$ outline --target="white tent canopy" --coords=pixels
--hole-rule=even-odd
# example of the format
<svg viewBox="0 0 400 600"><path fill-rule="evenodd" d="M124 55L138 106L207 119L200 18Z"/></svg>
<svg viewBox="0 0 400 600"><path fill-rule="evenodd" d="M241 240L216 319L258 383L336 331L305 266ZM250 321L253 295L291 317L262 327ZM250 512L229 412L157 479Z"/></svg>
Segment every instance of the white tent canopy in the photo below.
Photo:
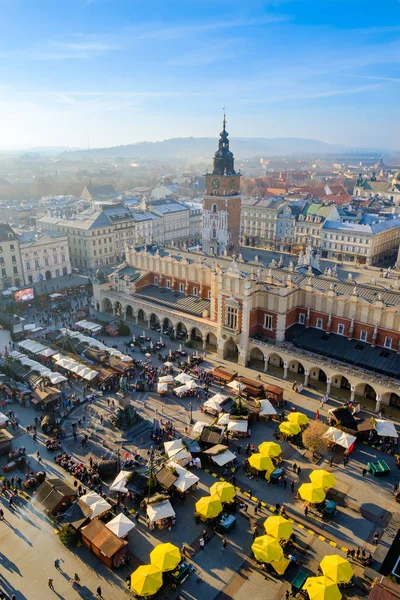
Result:
<svg viewBox="0 0 400 600"><path fill-rule="evenodd" d="M204 428L209 425L208 423L200 421L197 421L193 426L191 431L201 434Z"/></svg>
<svg viewBox="0 0 400 600"><path fill-rule="evenodd" d="M218 419L217 424L223 426L228 425L230 417L230 414L228 413L223 413L221 414L220 414Z"/></svg>
<svg viewBox="0 0 400 600"><path fill-rule="evenodd" d="M164 448L169 458L172 458L178 452L183 449L185 449L185 446L182 440L183 439L175 439L173 440L168 442L164 442Z"/></svg>
<svg viewBox="0 0 400 600"><path fill-rule="evenodd" d="M56 365L66 370L76 374L82 378L89 381L93 380L98 374L98 372L91 369L85 365L83 365L72 359L66 357L62 357L56 360Z"/></svg>
<svg viewBox="0 0 400 600"><path fill-rule="evenodd" d="M147 505L146 513L151 523L162 519L175 517L175 512L169 500Z"/></svg>
<svg viewBox="0 0 400 600"><path fill-rule="evenodd" d="M113 482L110 487L110 491L113 491L125 493L129 491L126 487L127 478L130 474L130 472L129 471L125 471L121 470L118 474Z"/></svg>
<svg viewBox="0 0 400 600"><path fill-rule="evenodd" d="M322 436L326 439L333 442L338 445L348 449L353 445L356 440L356 437L346 433L340 430L333 427L330 427L326 433Z"/></svg>
<svg viewBox="0 0 400 600"><path fill-rule="evenodd" d="M390 421L380 419L376 419L376 431L379 436L397 438L398 436L394 423Z"/></svg>
<svg viewBox="0 0 400 600"><path fill-rule="evenodd" d="M100 331L102 328L102 326L93 322L85 320L81 320L81 321L76 322L76 325L82 328L94 333Z"/></svg>
<svg viewBox="0 0 400 600"><path fill-rule="evenodd" d="M67 381L67 378L61 375L60 373L51 371L51 370L40 363L29 358L24 354L17 351L12 351L10 356L18 360L25 366L30 367L32 371L39 373L43 377L47 377L53 384Z"/></svg>
<svg viewBox="0 0 400 600"><path fill-rule="evenodd" d="M233 453L229 450L227 450L215 456L212 456L212 459L217 465L222 466L230 462L236 458L234 453Z"/></svg>
<svg viewBox="0 0 400 600"><path fill-rule="evenodd" d="M82 496L81 496L80 500L90 507L91 506L103 498L98 494L95 492L91 491L86 494Z"/></svg>
<svg viewBox="0 0 400 600"><path fill-rule="evenodd" d="M261 409L259 413L260 416L275 415L277 414L277 412L269 400L261 400L260 402L261 406Z"/></svg>
<svg viewBox="0 0 400 600"><path fill-rule="evenodd" d="M167 392L168 390L168 383L158 382L157 387L157 392Z"/></svg>
<svg viewBox="0 0 400 600"><path fill-rule="evenodd" d="M8 420L9 422L9 418L7 416L0 412L0 426L4 425Z"/></svg>
<svg viewBox="0 0 400 600"><path fill-rule="evenodd" d="M177 381L183 384L184 383L191 381L192 381L192 377L191 376L183 372L181 373L175 377L174 376L175 381Z"/></svg>
<svg viewBox="0 0 400 600"><path fill-rule="evenodd" d="M232 431L237 432L246 433L248 429L248 421L246 420L232 420L228 422L227 429L228 431Z"/></svg>
<svg viewBox="0 0 400 600"><path fill-rule="evenodd" d="M189 391L189 387L186 385L188 384L184 384L178 387L173 390L174 394L180 397L188 393Z"/></svg>
<svg viewBox="0 0 400 600"><path fill-rule="evenodd" d="M101 499L91 505L90 508L92 509L92 513L90 517L91 520L109 511L112 507L107 501L102 498Z"/></svg>
<svg viewBox="0 0 400 600"><path fill-rule="evenodd" d="M223 403L226 399L227 398L223 398L223 400L219 399L222 397L218 394L216 394L216 395L211 398L210 398L204 402L204 407L214 410L215 410L219 412Z"/></svg>
<svg viewBox="0 0 400 600"><path fill-rule="evenodd" d="M240 382L235 380L234 380L227 384L227 388L228 387L232 389L236 392L238 393L242 391L246 386Z"/></svg>
<svg viewBox="0 0 400 600"><path fill-rule="evenodd" d="M126 516L122 513L118 515L106 524L107 528L120 538L126 537L131 530L135 528L136 525Z"/></svg>
<svg viewBox="0 0 400 600"><path fill-rule="evenodd" d="M180 492L185 492L189 489L199 481L198 477L175 462L171 461L168 466L172 466L178 475L178 479L173 484Z"/></svg>
<svg viewBox="0 0 400 600"><path fill-rule="evenodd" d="M66 328L61 328L60 331L62 333L68 335L77 339L81 342L87 343L89 347L94 347L100 350L105 351L111 356L118 356L121 361L125 362L129 362L133 359L116 349L111 348L107 346L100 341L76 331L71 330Z"/></svg>
<svg viewBox="0 0 400 600"><path fill-rule="evenodd" d="M168 376L163 376L158 379L158 383L173 383L174 379L172 375L166 375Z"/></svg>

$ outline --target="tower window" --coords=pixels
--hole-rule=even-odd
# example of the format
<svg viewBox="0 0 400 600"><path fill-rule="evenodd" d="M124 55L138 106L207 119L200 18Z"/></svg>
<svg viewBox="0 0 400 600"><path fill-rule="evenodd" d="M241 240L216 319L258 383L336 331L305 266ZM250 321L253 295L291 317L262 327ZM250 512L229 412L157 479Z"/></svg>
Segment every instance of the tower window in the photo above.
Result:
<svg viewBox="0 0 400 600"><path fill-rule="evenodd" d="M216 228L213 228L212 231L212 238L215 239L217 238L217 233Z"/></svg>
<svg viewBox="0 0 400 600"><path fill-rule="evenodd" d="M212 206L212 213L217 213L217 205L214 203Z"/></svg>
<svg viewBox="0 0 400 600"><path fill-rule="evenodd" d="M226 326L232 329L236 329L237 328L238 320L238 309L229 306L227 307L226 322Z"/></svg>

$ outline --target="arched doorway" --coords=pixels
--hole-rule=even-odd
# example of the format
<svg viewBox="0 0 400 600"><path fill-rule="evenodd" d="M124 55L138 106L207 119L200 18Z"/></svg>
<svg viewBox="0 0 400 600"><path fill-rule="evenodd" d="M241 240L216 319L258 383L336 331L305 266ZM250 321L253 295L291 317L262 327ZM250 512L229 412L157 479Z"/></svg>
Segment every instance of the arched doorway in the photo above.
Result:
<svg viewBox="0 0 400 600"><path fill-rule="evenodd" d="M327 384L327 376L325 372L321 368L312 366L309 370L309 386L314 387L320 390L325 393Z"/></svg>
<svg viewBox="0 0 400 600"><path fill-rule="evenodd" d="M217 338L215 334L211 332L207 334L206 339L206 349L210 352L216 352L217 350Z"/></svg>
<svg viewBox="0 0 400 600"><path fill-rule="evenodd" d="M355 390L355 394L364 398L374 401L376 401L376 393L374 389L371 385L362 383L356 386Z"/></svg>
<svg viewBox="0 0 400 600"><path fill-rule="evenodd" d="M282 358L278 354L274 353L273 353L269 356L268 363L268 372L270 372L275 374L280 377L283 377L284 373L284 362Z"/></svg>
<svg viewBox="0 0 400 600"><path fill-rule="evenodd" d="M126 308L126 319L128 319L132 320L133 318L133 309L131 305L127 305Z"/></svg>
<svg viewBox="0 0 400 600"><path fill-rule="evenodd" d="M198 328L194 327L191 331L190 335L190 339L195 347L202 348L203 344L203 337L201 332Z"/></svg>
<svg viewBox="0 0 400 600"><path fill-rule="evenodd" d="M291 360L289 361L288 362L288 379L290 380L297 381L297 383L303 383L304 381L305 368L304 367L298 360Z"/></svg>
<svg viewBox="0 0 400 600"><path fill-rule="evenodd" d="M137 316L138 321L138 325L143 326L147 326L147 318L145 312L144 313L143 309L139 309L138 312L138 318Z"/></svg>
<svg viewBox="0 0 400 600"><path fill-rule="evenodd" d="M123 314L123 309L121 303L118 301L116 301L114 305L114 313L117 317L121 318Z"/></svg>
<svg viewBox="0 0 400 600"><path fill-rule="evenodd" d="M238 362L238 357L239 355L238 348L235 342L231 339L231 338L226 341L224 348L223 357L232 362Z"/></svg>
<svg viewBox="0 0 400 600"><path fill-rule="evenodd" d="M45 273L45 278L46 280L50 280L52 277L51 273L48 269Z"/></svg>
<svg viewBox="0 0 400 600"><path fill-rule="evenodd" d="M174 330L173 324L169 318L164 318L162 325L163 333L163 334L168 335L169 335L173 334Z"/></svg>
<svg viewBox="0 0 400 600"><path fill-rule="evenodd" d="M150 328L158 333L162 332L161 331L160 321L157 315L153 313L150 316Z"/></svg>
<svg viewBox="0 0 400 600"><path fill-rule="evenodd" d="M179 322L176 327L177 337L177 339L181 340L185 340L187 337L187 329L185 325L181 322Z"/></svg>
<svg viewBox="0 0 400 600"><path fill-rule="evenodd" d="M249 366L254 369L263 371L265 366L264 354L263 353L259 348L253 348L250 353L249 362Z"/></svg>
<svg viewBox="0 0 400 600"><path fill-rule="evenodd" d="M111 301L107 298L104 298L103 301L103 312L110 314L113 312L112 305Z"/></svg>
<svg viewBox="0 0 400 600"><path fill-rule="evenodd" d="M393 406L400 407L400 395L393 392L391 393L387 393L382 396L382 400L381 401L382 405L389 405Z"/></svg>

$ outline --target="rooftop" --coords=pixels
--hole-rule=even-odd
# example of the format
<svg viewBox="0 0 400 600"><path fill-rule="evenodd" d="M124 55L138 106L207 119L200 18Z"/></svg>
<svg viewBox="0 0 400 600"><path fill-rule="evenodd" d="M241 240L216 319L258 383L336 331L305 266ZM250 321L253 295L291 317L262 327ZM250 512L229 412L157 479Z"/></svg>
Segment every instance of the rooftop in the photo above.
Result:
<svg viewBox="0 0 400 600"><path fill-rule="evenodd" d="M197 316L202 316L203 311L209 311L210 307L210 300L204 299L194 296L187 296L183 293L168 289L169 288L160 288L154 285L151 285L137 291L134 295L139 296L148 301L162 305L172 307L176 310Z"/></svg>

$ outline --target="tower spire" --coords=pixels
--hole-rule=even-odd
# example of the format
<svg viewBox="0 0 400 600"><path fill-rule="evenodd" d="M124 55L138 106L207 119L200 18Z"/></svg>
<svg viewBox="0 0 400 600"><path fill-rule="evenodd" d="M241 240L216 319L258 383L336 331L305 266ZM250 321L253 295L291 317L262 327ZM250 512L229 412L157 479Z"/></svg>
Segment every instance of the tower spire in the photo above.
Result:
<svg viewBox="0 0 400 600"><path fill-rule="evenodd" d="M223 130L227 129L226 128L226 114L225 105L223 108Z"/></svg>

